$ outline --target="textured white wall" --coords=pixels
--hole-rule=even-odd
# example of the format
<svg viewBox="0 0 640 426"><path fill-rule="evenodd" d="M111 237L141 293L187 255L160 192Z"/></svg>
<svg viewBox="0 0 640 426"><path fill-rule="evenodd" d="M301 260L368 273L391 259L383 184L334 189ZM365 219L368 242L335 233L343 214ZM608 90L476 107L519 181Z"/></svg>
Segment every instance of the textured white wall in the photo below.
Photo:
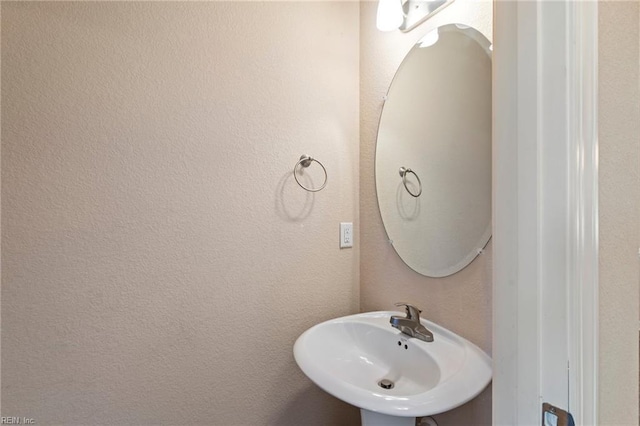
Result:
<svg viewBox="0 0 640 426"><path fill-rule="evenodd" d="M638 351L639 281L640 277L637 253L640 246L640 107L639 66L640 15L639 2L599 2L599 236L600 240L599 279L600 290L599 415L601 425L638 425Z"/></svg>
<svg viewBox="0 0 640 426"><path fill-rule="evenodd" d="M2 416L32 416L39 424L294 425L358 424L357 410L328 396L306 379L293 362L292 345L299 334L314 323L359 310L358 249L338 249L338 222L358 219L358 41L359 6L356 2L266 3L220 2L91 2L2 2ZM291 175L292 167L302 153L315 155L328 167L329 185L314 196L297 187Z"/></svg>
<svg viewBox="0 0 640 426"><path fill-rule="evenodd" d="M389 244L379 213L375 188L374 164L377 129L384 96L398 67L407 53L422 36L433 28L446 23L461 23L471 25L492 40L492 1L458 0L409 33L394 32L388 33L378 32L375 26L377 2L361 2L361 12L360 87L361 91L360 112L361 157L360 163L361 299L361 311L394 309L393 302L408 301L422 308L424 317L439 323L477 344L487 352L491 353L492 284L491 275L492 250L490 242L484 253L463 270L449 277L437 279L428 278L416 273L407 267ZM435 417L440 425L470 425L491 424L491 392L490 387L473 401L457 409Z"/></svg>

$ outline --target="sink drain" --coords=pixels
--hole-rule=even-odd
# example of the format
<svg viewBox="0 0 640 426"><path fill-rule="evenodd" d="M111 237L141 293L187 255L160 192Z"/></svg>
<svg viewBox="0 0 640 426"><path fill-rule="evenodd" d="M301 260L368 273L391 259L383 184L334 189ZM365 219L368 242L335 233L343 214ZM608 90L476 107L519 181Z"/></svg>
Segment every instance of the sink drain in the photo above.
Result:
<svg viewBox="0 0 640 426"><path fill-rule="evenodd" d="M393 382L390 380L386 379L382 379L382 380L378 382L378 384L381 388L386 389L392 389L394 386L394 382Z"/></svg>

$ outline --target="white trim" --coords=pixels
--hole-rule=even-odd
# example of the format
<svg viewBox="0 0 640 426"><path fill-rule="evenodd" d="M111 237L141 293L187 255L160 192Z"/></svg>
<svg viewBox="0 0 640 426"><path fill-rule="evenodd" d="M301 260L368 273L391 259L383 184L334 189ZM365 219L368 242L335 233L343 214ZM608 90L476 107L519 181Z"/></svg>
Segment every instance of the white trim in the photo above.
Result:
<svg viewBox="0 0 640 426"><path fill-rule="evenodd" d="M494 149L493 153L494 223L494 339L493 422L497 425L539 425L543 400L573 413L577 424L597 424L597 261L598 257L597 196L597 2L549 2L537 0L529 2L494 2Z"/></svg>
<svg viewBox="0 0 640 426"><path fill-rule="evenodd" d="M537 4L533 2L516 2L500 1L494 3L493 102L493 251L494 297L493 342L494 377L493 382L493 423L497 425L518 425L537 424L539 385L539 355L537 267L537 152L535 148L537 137Z"/></svg>
<svg viewBox="0 0 640 426"><path fill-rule="evenodd" d="M569 374L570 408L577 424L594 425L598 423L598 401L597 397L598 377L598 110L597 106L598 64L598 13L597 2L569 2L569 27L572 31L568 52L569 95L569 136L571 160L569 164L570 208L574 226L570 227L568 309L571 315L569 323L569 348L570 370Z"/></svg>
<svg viewBox="0 0 640 426"><path fill-rule="evenodd" d="M568 130L570 120L567 107L569 103L567 63L568 45L567 2L538 2L539 11L538 33L539 45L538 55L539 71L537 92L538 100L538 190L539 210L538 225L539 275L537 284L539 291L538 317L540 334L538 350L540 354L540 403L547 402L566 411L569 406L569 386L567 370L569 346L569 317L567 309L568 299L568 252L571 224L569 206L570 197L568 167L570 160ZM537 412L542 412L539 404Z"/></svg>

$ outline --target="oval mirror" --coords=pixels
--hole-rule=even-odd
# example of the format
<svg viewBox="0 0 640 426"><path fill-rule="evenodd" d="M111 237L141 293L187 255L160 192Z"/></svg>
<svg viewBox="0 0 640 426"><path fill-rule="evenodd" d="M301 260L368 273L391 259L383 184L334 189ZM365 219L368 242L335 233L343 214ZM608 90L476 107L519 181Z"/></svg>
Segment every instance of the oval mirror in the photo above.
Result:
<svg viewBox="0 0 640 426"><path fill-rule="evenodd" d="M491 123L492 103L490 42L478 31L465 25L451 24L435 29L422 38L407 55L392 81L382 112L378 132L375 166L376 188L381 216L389 239L402 260L418 273L432 277L450 276L467 266L483 249L491 237Z"/></svg>

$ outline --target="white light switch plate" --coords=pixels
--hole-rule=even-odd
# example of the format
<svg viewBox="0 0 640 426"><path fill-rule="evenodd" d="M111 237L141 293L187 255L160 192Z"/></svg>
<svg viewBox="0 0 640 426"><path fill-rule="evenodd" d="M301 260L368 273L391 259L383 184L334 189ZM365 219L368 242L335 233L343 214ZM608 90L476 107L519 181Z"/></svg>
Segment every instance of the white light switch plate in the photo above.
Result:
<svg viewBox="0 0 640 426"><path fill-rule="evenodd" d="M347 223L343 221L340 225L340 248L348 248L353 247L353 224L350 222Z"/></svg>

